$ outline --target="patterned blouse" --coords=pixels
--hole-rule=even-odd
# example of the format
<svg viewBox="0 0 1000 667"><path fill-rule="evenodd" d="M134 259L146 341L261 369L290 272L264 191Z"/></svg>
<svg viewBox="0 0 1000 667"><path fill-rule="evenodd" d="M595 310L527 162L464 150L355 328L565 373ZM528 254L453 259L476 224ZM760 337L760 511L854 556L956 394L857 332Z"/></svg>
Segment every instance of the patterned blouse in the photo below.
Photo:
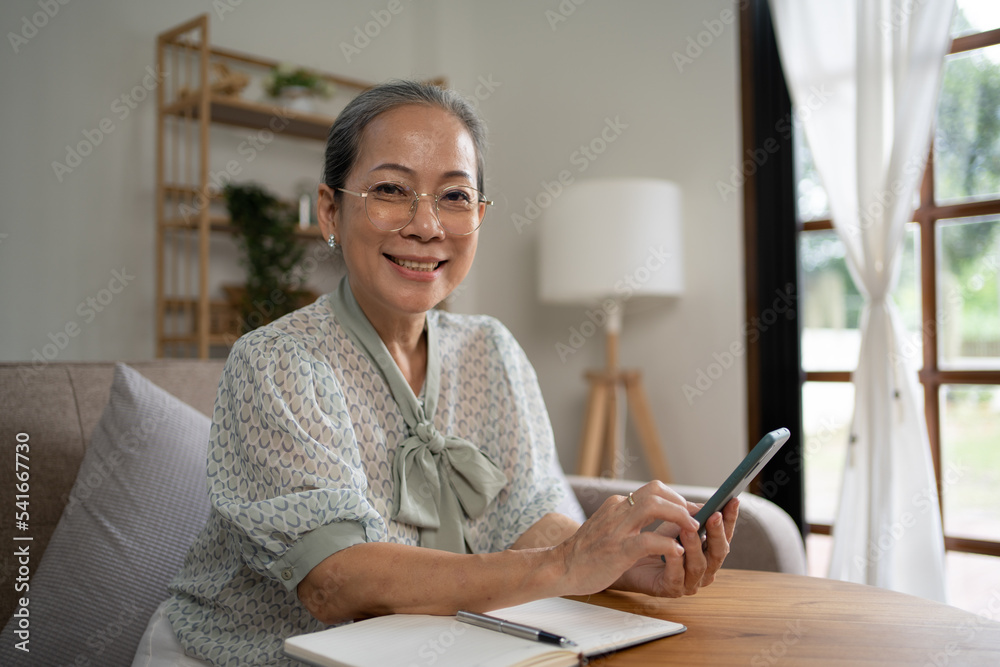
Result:
<svg viewBox="0 0 1000 667"><path fill-rule="evenodd" d="M208 454L208 484L213 513L187 555L183 568L172 583L167 615L186 653L217 665L297 665L282 654L282 641L286 636L325 629L299 601L295 589L311 568L336 551L367 540L419 545L419 528L393 520L392 468L395 448L409 433L382 375L336 320L329 295L238 340L227 361L215 405ZM479 519L465 519L468 547L477 554L508 549L524 531L564 500L562 481L557 475L552 431L533 368L508 330L491 317L428 312L428 327L437 326L441 363L440 394L433 424L439 432L457 435L479 446L505 473L509 482Z"/></svg>

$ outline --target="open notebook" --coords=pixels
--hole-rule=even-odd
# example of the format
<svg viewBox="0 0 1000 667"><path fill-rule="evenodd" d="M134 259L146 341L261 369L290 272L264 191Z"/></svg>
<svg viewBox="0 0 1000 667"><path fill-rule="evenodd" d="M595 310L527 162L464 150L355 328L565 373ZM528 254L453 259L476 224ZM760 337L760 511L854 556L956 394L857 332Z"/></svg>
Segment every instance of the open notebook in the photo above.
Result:
<svg viewBox="0 0 1000 667"><path fill-rule="evenodd" d="M682 632L687 628L680 624L561 598L549 598L509 608L492 611L488 615L542 629L572 639L578 646L566 648L519 638L460 622L454 616L394 615L380 617L285 639L284 650L290 656L317 667L383 667L387 665L413 666L433 664L437 667L557 667L578 665L581 654L590 657Z"/></svg>

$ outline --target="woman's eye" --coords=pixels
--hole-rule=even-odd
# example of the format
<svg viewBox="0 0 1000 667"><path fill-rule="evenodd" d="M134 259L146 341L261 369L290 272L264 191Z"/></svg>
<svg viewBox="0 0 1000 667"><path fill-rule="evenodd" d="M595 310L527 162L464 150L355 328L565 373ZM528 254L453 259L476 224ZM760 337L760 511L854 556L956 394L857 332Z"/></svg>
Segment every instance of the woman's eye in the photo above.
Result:
<svg viewBox="0 0 1000 667"><path fill-rule="evenodd" d="M472 200L471 195L463 190L450 190L443 194L442 199L452 202L469 202Z"/></svg>
<svg viewBox="0 0 1000 667"><path fill-rule="evenodd" d="M393 183L380 183L372 187L371 191L377 195L384 196L405 196L409 193L401 186Z"/></svg>

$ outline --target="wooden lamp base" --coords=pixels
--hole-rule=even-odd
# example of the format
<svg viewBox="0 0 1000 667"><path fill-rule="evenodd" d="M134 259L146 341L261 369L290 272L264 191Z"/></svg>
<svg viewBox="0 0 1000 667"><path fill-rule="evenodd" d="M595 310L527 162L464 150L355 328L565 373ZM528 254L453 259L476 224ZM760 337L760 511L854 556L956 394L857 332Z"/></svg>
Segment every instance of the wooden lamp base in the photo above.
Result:
<svg viewBox="0 0 1000 667"><path fill-rule="evenodd" d="M617 423L617 388L624 386L627 406L635 424L647 460L655 477L665 483L672 482L671 471L663 452L646 393L643 387L640 370L618 370L617 365L617 332L609 331L607 335L608 368L603 372L587 371L585 376L590 386L577 474L594 477L601 476L603 467L604 474L614 478L621 477L625 457L620 453Z"/></svg>

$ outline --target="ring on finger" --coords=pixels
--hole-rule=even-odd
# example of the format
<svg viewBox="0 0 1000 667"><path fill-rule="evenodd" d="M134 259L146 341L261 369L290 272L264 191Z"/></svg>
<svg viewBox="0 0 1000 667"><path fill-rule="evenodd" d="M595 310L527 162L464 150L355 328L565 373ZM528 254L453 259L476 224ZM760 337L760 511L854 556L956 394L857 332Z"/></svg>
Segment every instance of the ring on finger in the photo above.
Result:
<svg viewBox="0 0 1000 667"><path fill-rule="evenodd" d="M631 491L628 495L627 499L630 505L634 507L635 503L632 492Z"/></svg>

